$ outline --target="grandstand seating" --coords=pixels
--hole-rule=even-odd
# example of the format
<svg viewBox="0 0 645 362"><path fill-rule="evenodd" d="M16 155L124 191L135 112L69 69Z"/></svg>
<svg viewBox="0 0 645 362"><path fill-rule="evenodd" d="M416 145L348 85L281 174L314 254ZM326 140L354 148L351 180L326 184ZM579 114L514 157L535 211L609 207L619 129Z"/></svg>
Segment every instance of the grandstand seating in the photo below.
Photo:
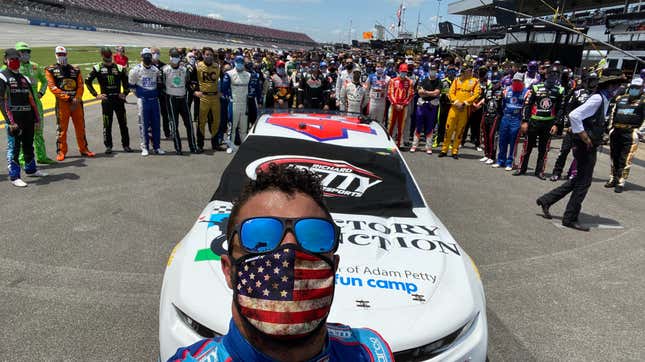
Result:
<svg viewBox="0 0 645 362"><path fill-rule="evenodd" d="M29 17L36 16L43 20L72 22L79 25L87 25L133 31L152 30L156 33L177 34L183 35L198 33L200 37L227 39L233 37L271 43L278 43L308 46L316 44L307 34L285 31L264 27L237 23L175 11L158 8L146 0L28 0L5 0L0 8L0 14L12 16Z"/></svg>

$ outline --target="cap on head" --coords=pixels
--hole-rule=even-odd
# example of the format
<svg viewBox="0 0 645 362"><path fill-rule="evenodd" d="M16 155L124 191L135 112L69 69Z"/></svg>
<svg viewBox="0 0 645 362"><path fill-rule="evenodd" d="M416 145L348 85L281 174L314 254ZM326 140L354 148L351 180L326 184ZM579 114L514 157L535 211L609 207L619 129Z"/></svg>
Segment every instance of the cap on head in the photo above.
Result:
<svg viewBox="0 0 645 362"><path fill-rule="evenodd" d="M399 72L406 72L407 74L408 70L408 64L404 63L399 66Z"/></svg>
<svg viewBox="0 0 645 362"><path fill-rule="evenodd" d="M644 83L643 79L639 77L640 78L635 78L631 81L630 86L631 87L638 87L642 88Z"/></svg>
<svg viewBox="0 0 645 362"><path fill-rule="evenodd" d="M243 56L239 55L234 58L234 63L244 64L244 60Z"/></svg>
<svg viewBox="0 0 645 362"><path fill-rule="evenodd" d="M524 80L524 74L519 72L518 72L516 73L515 73L512 79L514 81L519 81L523 82Z"/></svg>
<svg viewBox="0 0 645 362"><path fill-rule="evenodd" d="M276 62L276 68L283 67L285 67L285 62L280 60Z"/></svg>
<svg viewBox="0 0 645 362"><path fill-rule="evenodd" d="M172 58L179 58L182 56L177 48L171 48L169 51L169 56Z"/></svg>
<svg viewBox="0 0 645 362"><path fill-rule="evenodd" d="M25 42L17 42L15 45L15 50L20 51L31 50L29 45Z"/></svg>
<svg viewBox="0 0 645 362"><path fill-rule="evenodd" d="M16 49L12 48L9 48L5 50L4 55L5 59L11 59L20 58L20 54L19 53Z"/></svg>
<svg viewBox="0 0 645 362"><path fill-rule="evenodd" d="M327 63L323 61L321 63L320 61L319 67L321 68L325 68L327 67Z"/></svg>
<svg viewBox="0 0 645 362"><path fill-rule="evenodd" d="M67 54L67 51L65 47L61 46L57 46L55 49L55 54Z"/></svg>
<svg viewBox="0 0 645 362"><path fill-rule="evenodd" d="M141 51L140 55L150 54L151 56L152 52L150 48L143 48Z"/></svg>

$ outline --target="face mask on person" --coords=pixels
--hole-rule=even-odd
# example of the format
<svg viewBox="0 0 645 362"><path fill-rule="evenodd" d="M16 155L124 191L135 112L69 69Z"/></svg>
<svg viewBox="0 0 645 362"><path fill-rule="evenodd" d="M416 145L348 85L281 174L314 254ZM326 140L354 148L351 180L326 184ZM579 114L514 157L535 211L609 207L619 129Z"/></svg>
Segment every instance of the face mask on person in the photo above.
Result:
<svg viewBox="0 0 645 362"><path fill-rule="evenodd" d="M112 57L103 57L102 59L105 64L109 64L112 63Z"/></svg>
<svg viewBox="0 0 645 362"><path fill-rule="evenodd" d="M152 58L154 61L158 61L160 58L160 54L158 53L153 53Z"/></svg>
<svg viewBox="0 0 645 362"><path fill-rule="evenodd" d="M192 65L195 65L196 61L196 58L194 57L188 57L187 60L188 63Z"/></svg>
<svg viewBox="0 0 645 362"><path fill-rule="evenodd" d="M243 71L245 68L244 63L236 63L238 62L234 63L235 67L235 69L239 72Z"/></svg>
<svg viewBox="0 0 645 362"><path fill-rule="evenodd" d="M26 52L21 52L20 55L20 61L23 63L28 63L30 60L30 53Z"/></svg>
<svg viewBox="0 0 645 362"><path fill-rule="evenodd" d="M432 79L436 79L437 77L437 72L433 70L432 70L428 72L428 76Z"/></svg>
<svg viewBox="0 0 645 362"><path fill-rule="evenodd" d="M20 66L20 59L14 58L12 59L8 59L7 62L7 67L11 70L15 72L16 72L19 70Z"/></svg>
<svg viewBox="0 0 645 362"><path fill-rule="evenodd" d="M63 65L67 65L67 56L65 55L57 55L56 58L58 64Z"/></svg>
<svg viewBox="0 0 645 362"><path fill-rule="evenodd" d="M334 268L332 260L322 255L309 252L294 244L285 244L267 253L257 254L248 254L236 259L230 258L235 268L231 268L231 277L233 288L233 302L242 319L264 335L277 340L292 340L296 338L302 338L312 335L325 323L331 308L334 291ZM315 280L317 293L316 298L316 313L305 313L301 311L310 309L311 300L300 300L293 295L299 291L295 287L299 283L292 280L285 282L285 278L294 278L296 265L307 265L319 275L325 276ZM298 315L299 324L290 324L288 329L281 324L263 322L258 319L257 310L262 310L266 313L279 314L283 316L285 320L289 320ZM259 282L268 288L256 287L256 282L248 283L256 275L265 275ZM262 271L277 261L280 271L277 273ZM279 284L280 288L273 290L270 285Z"/></svg>
<svg viewBox="0 0 645 362"><path fill-rule="evenodd" d="M511 83L512 91L515 92L520 92L523 90L524 86L524 84L520 81L514 81Z"/></svg>
<svg viewBox="0 0 645 362"><path fill-rule="evenodd" d="M354 66L353 63L348 63L345 67L345 68L348 72L353 70Z"/></svg>
<svg viewBox="0 0 645 362"><path fill-rule="evenodd" d="M639 88L629 88L628 93L630 97L637 97L641 95L641 89Z"/></svg>
<svg viewBox="0 0 645 362"><path fill-rule="evenodd" d="M149 66L152 62L152 55L150 54L146 54L142 55L142 61L144 65Z"/></svg>
<svg viewBox="0 0 645 362"><path fill-rule="evenodd" d="M408 75L408 73L406 72L401 72L397 75L399 75L399 78L404 79L406 79Z"/></svg>
<svg viewBox="0 0 645 362"><path fill-rule="evenodd" d="M283 76L287 73L286 72L285 68L277 68L276 71L279 76Z"/></svg>
<svg viewBox="0 0 645 362"><path fill-rule="evenodd" d="M180 62L180 57L171 57L170 59L170 63L173 65L178 65Z"/></svg>
<svg viewBox="0 0 645 362"><path fill-rule="evenodd" d="M548 87L546 88L550 88L556 85L558 78L557 74L549 74L546 79L545 81L545 85Z"/></svg>
<svg viewBox="0 0 645 362"><path fill-rule="evenodd" d="M213 64L214 59L212 55L208 55L210 56L205 56L204 59L204 63L210 66L211 65Z"/></svg>
<svg viewBox="0 0 645 362"><path fill-rule="evenodd" d="M384 73L384 68L380 67L377 67L375 70L375 71L378 76L382 76Z"/></svg>
<svg viewBox="0 0 645 362"><path fill-rule="evenodd" d="M357 72L356 72L352 74L352 79L354 84L359 84L361 79L361 74Z"/></svg>

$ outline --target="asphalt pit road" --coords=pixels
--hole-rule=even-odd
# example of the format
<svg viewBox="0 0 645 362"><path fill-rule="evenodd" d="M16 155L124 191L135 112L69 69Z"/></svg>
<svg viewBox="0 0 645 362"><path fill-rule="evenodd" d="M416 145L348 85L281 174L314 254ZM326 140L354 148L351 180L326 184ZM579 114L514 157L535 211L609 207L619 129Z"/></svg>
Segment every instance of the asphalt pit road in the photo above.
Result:
<svg viewBox="0 0 645 362"><path fill-rule="evenodd" d="M8 284L8 287L13 288L17 286L21 283L27 280L26 279L25 277L20 277L12 281Z"/></svg>
<svg viewBox="0 0 645 362"><path fill-rule="evenodd" d="M617 221L613 219L602 217L599 215L589 215L582 212L579 217L579 221L583 226L587 226L593 229L597 229L604 230L611 229L615 230L620 229L624 229L624 226ZM561 222L563 217L559 216L553 216L553 224L557 227L563 229L567 229L567 227L563 226Z"/></svg>

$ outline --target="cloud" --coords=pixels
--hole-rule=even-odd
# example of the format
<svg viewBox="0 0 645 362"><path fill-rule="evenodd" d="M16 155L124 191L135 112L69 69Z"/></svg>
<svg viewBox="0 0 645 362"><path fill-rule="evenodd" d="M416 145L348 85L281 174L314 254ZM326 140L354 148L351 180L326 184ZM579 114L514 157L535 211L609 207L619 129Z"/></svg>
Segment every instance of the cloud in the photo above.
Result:
<svg viewBox="0 0 645 362"><path fill-rule="evenodd" d="M290 20L295 19L295 17L281 14L273 14L257 8L248 7L235 3L227 3L213 2L209 1L204 4L205 7L215 10L223 14L228 19L230 14L235 14L239 17L245 18L247 22L266 22L270 23L274 20Z"/></svg>
<svg viewBox="0 0 645 362"><path fill-rule="evenodd" d="M206 15L207 17L217 19L221 19L223 18L221 14L219 13L210 13Z"/></svg>
<svg viewBox="0 0 645 362"><path fill-rule="evenodd" d="M317 4L321 3L321 0L265 0L265 2L270 3L276 3L295 4L299 4L306 3L313 4Z"/></svg>
<svg viewBox="0 0 645 362"><path fill-rule="evenodd" d="M420 6L426 2L426 0L404 0L403 3L405 7L416 7ZM400 0L387 0L387 2L393 4L398 5L402 4Z"/></svg>

